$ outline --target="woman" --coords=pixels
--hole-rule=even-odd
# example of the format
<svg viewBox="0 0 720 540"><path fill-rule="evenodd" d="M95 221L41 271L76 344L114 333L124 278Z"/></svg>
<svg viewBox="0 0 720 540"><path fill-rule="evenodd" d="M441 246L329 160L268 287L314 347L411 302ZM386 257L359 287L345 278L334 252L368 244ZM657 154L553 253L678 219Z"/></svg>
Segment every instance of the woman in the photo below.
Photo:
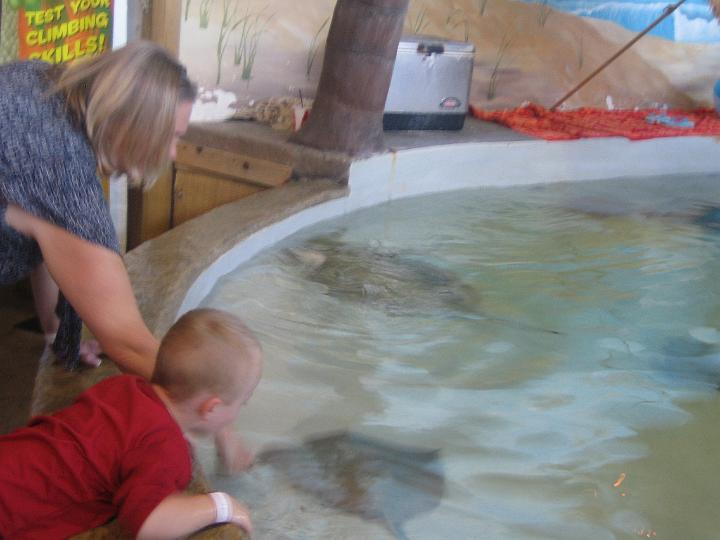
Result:
<svg viewBox="0 0 720 540"><path fill-rule="evenodd" d="M108 207L97 174L126 173L131 183L148 185L175 156L176 141L186 131L196 91L182 66L163 49L149 42L136 41L125 47L69 66L57 67L32 60L0 66L0 284L12 283L31 275L41 324L48 335L57 332L52 348L69 369L78 365L82 319L98 341L101 348L122 370L151 378L158 343L142 320L118 246Z"/></svg>

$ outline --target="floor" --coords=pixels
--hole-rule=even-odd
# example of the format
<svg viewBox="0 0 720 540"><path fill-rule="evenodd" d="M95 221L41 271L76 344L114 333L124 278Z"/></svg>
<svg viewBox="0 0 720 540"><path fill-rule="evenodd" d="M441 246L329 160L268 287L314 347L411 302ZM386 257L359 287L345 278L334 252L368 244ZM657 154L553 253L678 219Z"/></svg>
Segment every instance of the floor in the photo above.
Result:
<svg viewBox="0 0 720 540"><path fill-rule="evenodd" d="M26 283L16 285L0 287L0 433L6 433L26 423L28 419L33 386L40 356L44 347L44 341L41 334L17 327L18 323L26 322L34 316L31 293Z"/></svg>

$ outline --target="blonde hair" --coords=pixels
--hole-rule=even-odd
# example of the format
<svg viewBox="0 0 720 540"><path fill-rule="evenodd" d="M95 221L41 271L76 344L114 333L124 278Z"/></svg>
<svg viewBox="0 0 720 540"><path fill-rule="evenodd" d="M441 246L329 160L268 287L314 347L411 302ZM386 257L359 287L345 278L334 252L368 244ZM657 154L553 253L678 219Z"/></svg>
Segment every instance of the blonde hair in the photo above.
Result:
<svg viewBox="0 0 720 540"><path fill-rule="evenodd" d="M84 128L96 154L99 169L105 174L126 173L132 184L148 187L169 163L169 151L175 131L176 108L180 102L195 100L196 88L189 80L185 69L170 53L158 45L148 41L138 40L123 47L62 68L53 90L65 94L69 111L76 123Z"/></svg>
<svg viewBox="0 0 720 540"><path fill-rule="evenodd" d="M261 368L261 346L249 328L237 317L221 310L204 308L187 312L171 327L161 342L155 368L151 382L162 387L174 401L185 401L205 390L229 402L235 399L243 383L242 377L250 376Z"/></svg>

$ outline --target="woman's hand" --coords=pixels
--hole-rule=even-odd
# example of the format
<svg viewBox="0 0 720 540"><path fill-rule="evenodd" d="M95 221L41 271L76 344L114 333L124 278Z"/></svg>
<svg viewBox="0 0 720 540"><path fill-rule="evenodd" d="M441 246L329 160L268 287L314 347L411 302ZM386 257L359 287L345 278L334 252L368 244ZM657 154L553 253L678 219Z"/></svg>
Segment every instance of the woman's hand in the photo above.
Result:
<svg viewBox="0 0 720 540"><path fill-rule="evenodd" d="M7 223L20 232L35 239L39 246L48 271L66 298L98 341L103 351L125 372L131 372L149 379L152 373L159 343L146 326L139 311L123 260L118 254L104 247L82 239L13 205L9 205L5 215Z"/></svg>
<svg viewBox="0 0 720 540"><path fill-rule="evenodd" d="M41 263L31 274L30 279L35 307L39 322L45 336L46 348L43 354L43 358L49 355L59 327L60 322L55 312L58 300L59 289L46 267L45 263ZM102 350L98 342L93 339L83 339L80 344L79 355L80 361L84 364L91 367L99 367L102 362L100 357Z"/></svg>
<svg viewBox="0 0 720 540"><path fill-rule="evenodd" d="M79 353L81 362L91 367L99 367L103 360L99 357L103 352L99 343L95 340L82 340L80 344Z"/></svg>

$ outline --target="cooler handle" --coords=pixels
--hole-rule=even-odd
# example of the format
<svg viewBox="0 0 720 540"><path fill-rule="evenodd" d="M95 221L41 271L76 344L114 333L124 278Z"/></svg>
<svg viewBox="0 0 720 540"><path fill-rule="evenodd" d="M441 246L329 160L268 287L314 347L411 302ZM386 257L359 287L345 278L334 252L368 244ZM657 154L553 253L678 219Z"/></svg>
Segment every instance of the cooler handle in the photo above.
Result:
<svg viewBox="0 0 720 540"><path fill-rule="evenodd" d="M441 43L426 43L420 42L417 48L417 52L424 55L429 56L433 54L444 54L444 45Z"/></svg>

